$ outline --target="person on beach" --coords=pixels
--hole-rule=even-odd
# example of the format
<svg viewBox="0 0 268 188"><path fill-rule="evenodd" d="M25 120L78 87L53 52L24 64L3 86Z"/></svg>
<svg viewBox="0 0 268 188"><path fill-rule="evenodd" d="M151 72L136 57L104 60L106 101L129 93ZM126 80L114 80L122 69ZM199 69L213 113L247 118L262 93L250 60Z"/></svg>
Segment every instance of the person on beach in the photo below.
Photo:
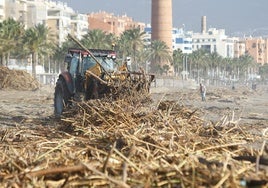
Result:
<svg viewBox="0 0 268 188"><path fill-rule="evenodd" d="M204 84L200 83L200 92L202 101L206 101L206 88Z"/></svg>

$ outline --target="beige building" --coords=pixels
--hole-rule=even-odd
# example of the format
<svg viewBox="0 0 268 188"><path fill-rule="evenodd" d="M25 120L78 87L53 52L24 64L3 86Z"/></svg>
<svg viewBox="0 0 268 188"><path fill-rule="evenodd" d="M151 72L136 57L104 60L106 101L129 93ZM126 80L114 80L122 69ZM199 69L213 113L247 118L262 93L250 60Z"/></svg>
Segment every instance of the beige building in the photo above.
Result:
<svg viewBox="0 0 268 188"><path fill-rule="evenodd" d="M19 21L25 25L26 27L27 23L27 0L5 0L4 5L5 6L4 9L5 13L3 19L4 21L7 18L13 18L15 20Z"/></svg>
<svg viewBox="0 0 268 188"><path fill-rule="evenodd" d="M102 11L100 12L88 14L88 18L89 28L91 30L95 29L99 29L105 31L105 32L114 34L117 36L118 36L124 32L124 31L132 28L139 27L142 29L140 30L144 30L145 26L145 24L143 23L133 21L133 19L125 15L121 16L116 16L113 14Z"/></svg>
<svg viewBox="0 0 268 188"><path fill-rule="evenodd" d="M253 57L256 62L263 65L268 63L268 48L267 50L268 44L268 39L256 38L247 38L244 40L246 48L246 53L247 53Z"/></svg>
<svg viewBox="0 0 268 188"><path fill-rule="evenodd" d="M234 58L238 58L244 55L245 55L246 50L246 46L244 41L238 40L236 40L234 44Z"/></svg>

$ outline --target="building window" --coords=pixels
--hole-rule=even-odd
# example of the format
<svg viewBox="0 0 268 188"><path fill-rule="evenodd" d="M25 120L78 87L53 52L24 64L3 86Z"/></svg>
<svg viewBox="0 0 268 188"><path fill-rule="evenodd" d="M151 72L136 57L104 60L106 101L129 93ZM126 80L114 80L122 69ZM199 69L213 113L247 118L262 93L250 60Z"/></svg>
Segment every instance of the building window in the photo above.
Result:
<svg viewBox="0 0 268 188"><path fill-rule="evenodd" d="M176 38L176 44L182 44L183 42L183 38Z"/></svg>
<svg viewBox="0 0 268 188"><path fill-rule="evenodd" d="M252 46L252 48L256 48L256 43L253 43Z"/></svg>

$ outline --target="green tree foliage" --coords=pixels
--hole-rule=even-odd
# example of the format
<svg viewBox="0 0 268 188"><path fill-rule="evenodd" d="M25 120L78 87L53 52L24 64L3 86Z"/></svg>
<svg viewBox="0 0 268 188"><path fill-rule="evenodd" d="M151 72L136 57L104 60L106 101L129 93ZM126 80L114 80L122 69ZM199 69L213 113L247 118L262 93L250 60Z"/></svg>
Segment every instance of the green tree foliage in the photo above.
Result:
<svg viewBox="0 0 268 188"><path fill-rule="evenodd" d="M266 64L259 67L259 73L261 76L261 78L262 80L267 82L268 80L268 64Z"/></svg>
<svg viewBox="0 0 268 188"><path fill-rule="evenodd" d="M183 66L183 54L181 49L176 49L178 50L174 50L173 53L173 61L174 71L177 73L181 72L179 71L182 70Z"/></svg>
<svg viewBox="0 0 268 188"><path fill-rule="evenodd" d="M119 38L118 42L119 48L118 47L119 52L122 56L122 58L124 61L126 57L131 57L132 61L133 65L134 64L133 68L135 69L139 69L137 68L140 67L140 60L146 61L145 59L144 43L143 39L144 39L145 32L141 31L139 27L131 29L130 29L123 32Z"/></svg>
<svg viewBox="0 0 268 188"><path fill-rule="evenodd" d="M1 61L0 65L5 66L7 65L9 61L10 53L15 52L15 50L21 50L17 48L19 45L21 41L21 38L24 32L24 26L18 22L13 19L9 18L10 19L5 20L1 23L0 24L0 39L1 43L0 45Z"/></svg>
<svg viewBox="0 0 268 188"><path fill-rule="evenodd" d="M114 42L114 35L110 34L108 34L105 32L99 29L93 29L95 30L90 30L86 35L85 34L81 40L81 43L86 47L89 49L111 49Z"/></svg>
<svg viewBox="0 0 268 188"><path fill-rule="evenodd" d="M153 41L152 41L150 50L149 51L148 57L151 63L152 72L158 73L161 74L164 72L167 72L169 69L169 67L165 66L163 69L162 62L172 62L172 58L170 54L169 48L168 47L163 41L155 40Z"/></svg>
<svg viewBox="0 0 268 188"><path fill-rule="evenodd" d="M48 52L48 49L53 48L53 44L49 35L49 30L46 26L42 24L39 24L35 26L35 27L27 29L23 38L24 50L27 54L31 55L32 59L32 73L33 77L36 77L36 68L38 57L38 55Z"/></svg>

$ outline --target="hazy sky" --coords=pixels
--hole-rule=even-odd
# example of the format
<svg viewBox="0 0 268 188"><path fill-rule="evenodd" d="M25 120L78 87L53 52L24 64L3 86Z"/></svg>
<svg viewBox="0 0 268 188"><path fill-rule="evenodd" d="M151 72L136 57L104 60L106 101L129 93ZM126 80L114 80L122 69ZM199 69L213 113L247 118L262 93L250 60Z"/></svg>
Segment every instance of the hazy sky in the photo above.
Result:
<svg viewBox="0 0 268 188"><path fill-rule="evenodd" d="M201 29L201 16L207 16L207 27L214 27L218 29L225 29L227 35L234 35L249 34L256 35L260 32L264 32L268 34L268 0L173 0L173 27L181 27L184 25L186 30L192 30L198 33ZM89 13L93 12L104 11L118 15L126 14L127 16L131 17L136 21L147 23L151 23L151 0L59 0L66 3L76 11L80 13Z"/></svg>

